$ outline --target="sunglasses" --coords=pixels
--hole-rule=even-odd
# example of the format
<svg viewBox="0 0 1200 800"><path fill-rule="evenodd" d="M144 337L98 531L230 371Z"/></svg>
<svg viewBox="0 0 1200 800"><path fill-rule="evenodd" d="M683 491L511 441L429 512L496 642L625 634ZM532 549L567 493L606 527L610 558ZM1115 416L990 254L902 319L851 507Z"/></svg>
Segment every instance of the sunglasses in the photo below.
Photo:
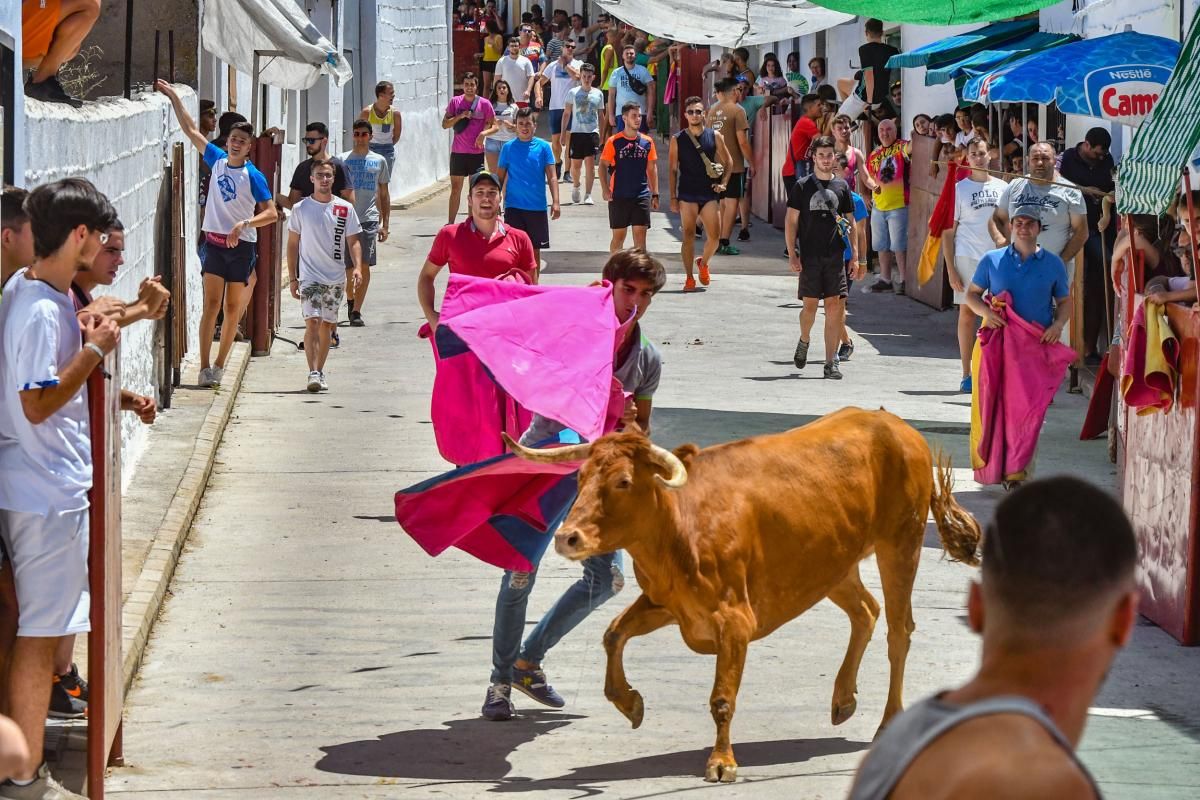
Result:
<svg viewBox="0 0 1200 800"><path fill-rule="evenodd" d="M303 143L307 145L311 145L323 140L326 137L304 137L302 140Z"/></svg>
<svg viewBox="0 0 1200 800"><path fill-rule="evenodd" d="M685 111L685 115L692 116L699 116L705 113L703 109L689 109Z"/></svg>

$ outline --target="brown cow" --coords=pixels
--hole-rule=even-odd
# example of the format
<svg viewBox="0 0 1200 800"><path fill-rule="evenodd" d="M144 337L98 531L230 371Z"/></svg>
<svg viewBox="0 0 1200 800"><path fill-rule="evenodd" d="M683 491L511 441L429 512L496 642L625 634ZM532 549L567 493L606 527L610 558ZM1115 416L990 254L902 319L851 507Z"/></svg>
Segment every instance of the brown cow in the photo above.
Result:
<svg viewBox="0 0 1200 800"><path fill-rule="evenodd" d="M623 548L629 552L642 594L611 623L603 639L608 656L605 694L637 729L643 718L643 699L626 681L622 657L627 640L675 623L690 650L717 656L715 683L709 700L718 735L705 772L705 781L734 781L737 770L729 734L749 641L764 637L826 597L846 612L852 625L849 646L833 686L832 723L845 722L855 712L858 668L881 608L859 579L859 561L875 553L886 605L891 682L881 727L902 709L903 675L912 631L911 594L931 504L944 548L957 560L978 564L979 524L952 498L949 461L940 464L936 490L930 449L920 433L890 412L846 408L788 432L755 437L702 449L687 444L670 453L638 433L610 434L593 443L550 450L533 450L508 442L520 457L541 461L583 460L576 503L555 537L555 550L573 561Z"/></svg>

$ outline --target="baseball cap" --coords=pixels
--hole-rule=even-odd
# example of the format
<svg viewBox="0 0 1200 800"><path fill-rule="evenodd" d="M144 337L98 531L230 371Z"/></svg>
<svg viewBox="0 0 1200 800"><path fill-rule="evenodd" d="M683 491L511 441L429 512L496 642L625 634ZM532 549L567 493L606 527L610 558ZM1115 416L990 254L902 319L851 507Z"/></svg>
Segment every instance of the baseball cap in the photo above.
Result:
<svg viewBox="0 0 1200 800"><path fill-rule="evenodd" d="M1040 206L1029 204L1025 204L1017 207L1011 216L1014 220L1019 217L1026 217L1034 220L1041 224L1042 222L1042 214Z"/></svg>
<svg viewBox="0 0 1200 800"><path fill-rule="evenodd" d="M473 189L480 181L490 181L499 189L501 186L499 180L495 174L484 168L477 171L471 175L468 188Z"/></svg>

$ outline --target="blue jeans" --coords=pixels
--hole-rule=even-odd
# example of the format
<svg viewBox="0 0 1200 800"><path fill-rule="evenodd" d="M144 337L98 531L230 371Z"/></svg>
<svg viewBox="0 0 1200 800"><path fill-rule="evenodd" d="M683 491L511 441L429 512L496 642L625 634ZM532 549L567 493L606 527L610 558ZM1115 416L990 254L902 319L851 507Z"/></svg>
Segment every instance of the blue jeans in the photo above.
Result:
<svg viewBox="0 0 1200 800"><path fill-rule="evenodd" d="M505 571L497 599L493 637L493 658L492 683L511 683L515 661L519 658L539 665L546 653L594 610L622 589L624 585L623 560L618 552L589 558L583 561L583 576L565 591L521 645L521 635L525 624L528 599L536 579L536 572Z"/></svg>

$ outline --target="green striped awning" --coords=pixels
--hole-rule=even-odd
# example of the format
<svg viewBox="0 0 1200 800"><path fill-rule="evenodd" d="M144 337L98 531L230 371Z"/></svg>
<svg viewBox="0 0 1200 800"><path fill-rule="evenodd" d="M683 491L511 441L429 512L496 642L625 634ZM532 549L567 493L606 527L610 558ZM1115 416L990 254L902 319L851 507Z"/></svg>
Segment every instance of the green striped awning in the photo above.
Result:
<svg viewBox="0 0 1200 800"><path fill-rule="evenodd" d="M1123 214L1161 214L1167 209L1177 193L1183 169L1200 144L1200 13L1194 17L1173 73L1149 116L1138 128L1126 156L1119 166L1117 184L1117 210Z"/></svg>
<svg viewBox="0 0 1200 800"><path fill-rule="evenodd" d="M1055 4L1059 0L812 0L813 4L848 14L877 18L892 23L904 23L937 26L965 24L1013 19Z"/></svg>

